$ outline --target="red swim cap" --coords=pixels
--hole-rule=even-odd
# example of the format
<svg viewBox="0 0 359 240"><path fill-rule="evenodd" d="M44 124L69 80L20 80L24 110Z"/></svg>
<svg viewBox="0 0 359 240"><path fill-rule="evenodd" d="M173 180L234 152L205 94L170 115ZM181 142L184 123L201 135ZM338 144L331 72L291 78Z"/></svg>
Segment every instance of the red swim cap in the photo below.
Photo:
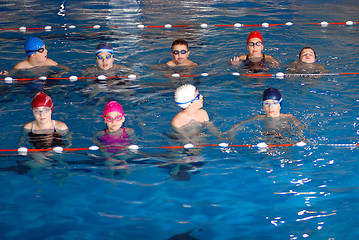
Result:
<svg viewBox="0 0 359 240"><path fill-rule="evenodd" d="M36 94L32 100L31 104L31 108L44 107L50 107L53 112L53 104L52 100L48 95L41 91L40 92Z"/></svg>
<svg viewBox="0 0 359 240"><path fill-rule="evenodd" d="M253 38L259 38L263 44L263 39L261 34L257 31L254 31L250 33L247 38L247 45L249 41L249 40Z"/></svg>

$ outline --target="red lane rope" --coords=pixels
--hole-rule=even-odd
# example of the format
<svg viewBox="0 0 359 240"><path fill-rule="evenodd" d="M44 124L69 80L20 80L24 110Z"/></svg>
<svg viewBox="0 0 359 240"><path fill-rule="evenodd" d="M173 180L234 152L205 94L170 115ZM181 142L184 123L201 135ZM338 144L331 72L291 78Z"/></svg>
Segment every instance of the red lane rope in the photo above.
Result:
<svg viewBox="0 0 359 240"><path fill-rule="evenodd" d="M147 26L147 28L164 28L166 26Z"/></svg>
<svg viewBox="0 0 359 240"><path fill-rule="evenodd" d="M263 25L261 24L244 24L241 26L246 27L260 27Z"/></svg>
<svg viewBox="0 0 359 240"><path fill-rule="evenodd" d="M352 73L339 73L339 75L355 75L359 74L359 72L356 72Z"/></svg>

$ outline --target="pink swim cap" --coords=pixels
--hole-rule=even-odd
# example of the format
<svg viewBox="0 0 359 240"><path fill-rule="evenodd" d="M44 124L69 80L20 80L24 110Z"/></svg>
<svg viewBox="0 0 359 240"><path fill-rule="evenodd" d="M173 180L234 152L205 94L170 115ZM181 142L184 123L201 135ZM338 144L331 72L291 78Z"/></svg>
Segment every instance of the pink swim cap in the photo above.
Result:
<svg viewBox="0 0 359 240"><path fill-rule="evenodd" d="M123 115L124 115L123 109L121 105L117 102L115 101L111 101L107 103L103 111L103 113L102 117L106 117L106 115L110 112L118 112Z"/></svg>
<svg viewBox="0 0 359 240"><path fill-rule="evenodd" d="M32 100L31 104L31 108L44 107L49 107L53 112L53 104L52 100L48 95L41 91L40 92L36 94Z"/></svg>
<svg viewBox="0 0 359 240"><path fill-rule="evenodd" d="M249 41L249 40L253 38L259 38L263 44L263 39L261 34L257 31L254 31L250 33L247 38L247 45Z"/></svg>

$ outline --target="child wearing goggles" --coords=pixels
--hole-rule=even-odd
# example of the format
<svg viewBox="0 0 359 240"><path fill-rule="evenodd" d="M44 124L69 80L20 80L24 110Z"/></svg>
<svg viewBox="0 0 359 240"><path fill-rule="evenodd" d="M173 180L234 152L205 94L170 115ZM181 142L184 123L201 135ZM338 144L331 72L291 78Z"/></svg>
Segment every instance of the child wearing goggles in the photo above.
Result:
<svg viewBox="0 0 359 240"><path fill-rule="evenodd" d="M197 122L204 123L209 121L209 117L206 111L202 109L203 105L203 97L196 88L195 86L189 84L185 84L177 88L175 92L175 101L183 110L174 116L171 122L171 125L176 128L180 128L192 122L192 121Z"/></svg>
<svg viewBox="0 0 359 240"><path fill-rule="evenodd" d="M226 134L233 134L237 132L242 132L255 126L260 126L261 128L259 132L261 133L260 140L264 141L268 144L287 143L296 143L304 140L303 130L307 127L301 123L300 120L291 114L284 114L280 112L281 109L282 99L283 101L280 91L274 88L267 88L263 93L262 100L262 104L265 115L257 115L246 120L238 123L234 125L231 129L226 132Z"/></svg>
<svg viewBox="0 0 359 240"><path fill-rule="evenodd" d="M126 147L132 144L131 143L130 136L134 136L134 132L132 129L123 127L123 125L125 118L122 106L118 102L114 101L108 102L104 108L102 116L107 128L94 134L93 139L95 144L101 147L101 151L105 158L104 164L105 166L103 174L108 177L112 178L116 175L117 177L124 178L129 174L127 167L128 166L126 160L131 157L131 154L127 151Z"/></svg>
<svg viewBox="0 0 359 240"><path fill-rule="evenodd" d="M95 52L96 66L92 66L87 68L83 70L82 77L90 77L102 75L109 76L125 75L132 74L132 71L127 67L123 65L117 64L114 63L114 51L112 47L109 43L105 42L102 42L96 46Z"/></svg>
<svg viewBox="0 0 359 240"><path fill-rule="evenodd" d="M171 48L172 50L171 55L173 58L174 59L169 61L165 64L170 67L185 66L197 66L197 64L192 61L188 59L190 52L188 49L188 43L183 39L176 39L172 44Z"/></svg>
<svg viewBox="0 0 359 240"><path fill-rule="evenodd" d="M269 69L266 65L269 64L273 65L276 68L279 64L273 57L262 53L264 48L262 35L257 31L253 31L248 35L247 40L247 49L249 54L237 56L230 60L231 65L240 65L244 64L248 68L249 72L253 73L265 71Z"/></svg>
<svg viewBox="0 0 359 240"><path fill-rule="evenodd" d="M96 133L93 137L96 144L101 146L105 146L109 147L108 152L112 152L115 148L114 152L118 152L118 148L115 147L125 147L131 144L130 138L129 134L133 134L133 129L123 127L123 125L125 118L122 106L118 102L114 101L109 101L106 105L103 111L103 115L102 116L106 125L106 129Z"/></svg>
<svg viewBox="0 0 359 240"><path fill-rule="evenodd" d="M24 47L25 52L28 57L27 59L16 64L10 71L10 73L6 71L2 71L2 75L14 75L16 72L16 70L20 70L31 69L38 67L55 67L63 69L61 72L54 74L52 73L51 77L59 77L63 74L71 70L69 67L59 64L51 59L47 58L48 51L43 41L36 37L29 37L26 41Z"/></svg>
<svg viewBox="0 0 359 240"><path fill-rule="evenodd" d="M26 123L23 128L23 133L20 139L20 146L25 143L28 134L30 144L37 149L43 149L52 148L57 146L61 146L66 145L63 143L64 137L68 132L68 128L66 124L62 122L58 121L52 120L53 104L52 99L48 95L43 92L40 92L36 94L31 103L31 107L35 120L30 122Z"/></svg>

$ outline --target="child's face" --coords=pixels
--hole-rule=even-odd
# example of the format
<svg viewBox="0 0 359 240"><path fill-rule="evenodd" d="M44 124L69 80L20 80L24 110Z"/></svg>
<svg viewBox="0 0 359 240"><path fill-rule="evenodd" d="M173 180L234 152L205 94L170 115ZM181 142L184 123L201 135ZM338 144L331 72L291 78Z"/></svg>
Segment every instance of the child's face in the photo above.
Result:
<svg viewBox="0 0 359 240"><path fill-rule="evenodd" d="M267 117L276 117L280 116L280 111L281 107L280 103L276 100L266 100L265 102L264 100L263 108L265 112Z"/></svg>
<svg viewBox="0 0 359 240"><path fill-rule="evenodd" d="M37 107L32 109L35 119L39 124L43 124L49 121L51 121L51 116L52 112L51 108L47 107Z"/></svg>
<svg viewBox="0 0 359 240"><path fill-rule="evenodd" d="M32 57L38 62L45 62L47 58L47 54L48 52L45 45L42 47L37 51L33 54L30 56Z"/></svg>
<svg viewBox="0 0 359 240"><path fill-rule="evenodd" d="M115 132L119 130L122 126L124 121L125 121L125 118L121 113L117 112L109 112L106 116L104 120L107 126L108 131L111 132Z"/></svg>
<svg viewBox="0 0 359 240"><path fill-rule="evenodd" d="M193 98L194 99L195 99L197 100L194 100L191 104L192 107L198 109L202 108L203 106L203 97L199 92L197 89ZM199 96L199 98L197 99L196 98L198 94Z"/></svg>
<svg viewBox="0 0 359 240"><path fill-rule="evenodd" d="M315 61L316 60L314 51L311 49L304 49L301 54L300 56L300 60L305 63L314 63Z"/></svg>
<svg viewBox="0 0 359 240"><path fill-rule="evenodd" d="M186 63L187 60L189 56L190 51L188 51L188 48L184 45L176 45L172 47L172 51L171 54L174 60L179 65Z"/></svg>
<svg viewBox="0 0 359 240"><path fill-rule="evenodd" d="M251 38L248 43L247 45L247 49L250 54L256 57L258 57L261 53L263 49L264 46L263 45L262 41L258 38ZM261 43L259 47L257 44L258 44L259 41Z"/></svg>
<svg viewBox="0 0 359 240"><path fill-rule="evenodd" d="M96 55L96 62L101 69L103 70L107 70L111 68L112 68L114 60L113 54L112 54L109 52L101 52Z"/></svg>

